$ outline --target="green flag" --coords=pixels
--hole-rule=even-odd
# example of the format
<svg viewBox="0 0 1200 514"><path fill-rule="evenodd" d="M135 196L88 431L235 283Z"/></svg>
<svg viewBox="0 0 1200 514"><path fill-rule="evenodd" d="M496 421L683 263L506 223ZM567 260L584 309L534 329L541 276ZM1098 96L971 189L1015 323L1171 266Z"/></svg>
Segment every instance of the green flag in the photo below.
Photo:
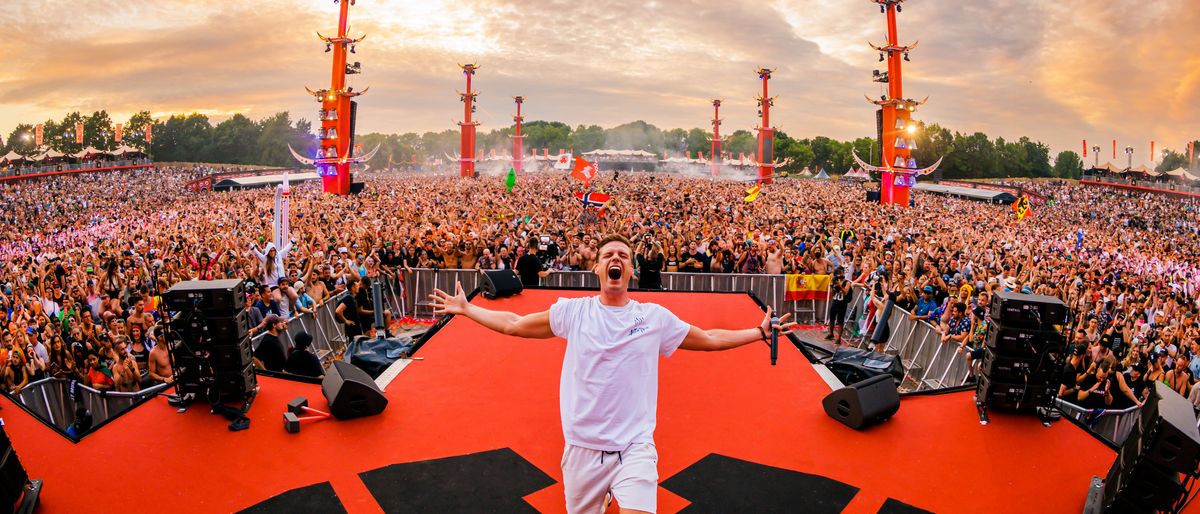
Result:
<svg viewBox="0 0 1200 514"><path fill-rule="evenodd" d="M505 182L506 187L508 192L511 193L516 183L516 178L515 169L511 168L507 175Z"/></svg>

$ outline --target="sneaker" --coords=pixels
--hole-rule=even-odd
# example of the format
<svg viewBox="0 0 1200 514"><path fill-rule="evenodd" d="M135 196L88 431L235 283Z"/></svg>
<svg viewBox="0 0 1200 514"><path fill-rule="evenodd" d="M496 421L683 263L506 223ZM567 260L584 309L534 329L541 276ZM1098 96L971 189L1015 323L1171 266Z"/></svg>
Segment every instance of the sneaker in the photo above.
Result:
<svg viewBox="0 0 1200 514"><path fill-rule="evenodd" d="M833 335L831 334L827 334L824 339L827 340L831 340L833 339Z"/></svg>

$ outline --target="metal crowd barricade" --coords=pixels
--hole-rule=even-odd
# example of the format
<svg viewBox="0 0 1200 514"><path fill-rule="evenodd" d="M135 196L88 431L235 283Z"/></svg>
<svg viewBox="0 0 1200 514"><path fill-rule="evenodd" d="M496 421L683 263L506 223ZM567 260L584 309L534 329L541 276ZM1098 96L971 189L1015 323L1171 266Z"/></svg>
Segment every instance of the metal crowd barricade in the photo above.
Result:
<svg viewBox="0 0 1200 514"><path fill-rule="evenodd" d="M1117 446L1121 446L1137 424L1140 418L1140 407L1134 406L1122 410L1094 409L1084 408L1057 397L1056 403L1060 411L1078 421L1099 437Z"/></svg>
<svg viewBox="0 0 1200 514"><path fill-rule="evenodd" d="M785 302L786 281L784 275L697 273L662 273L663 290L674 291L719 292L740 292L753 291L758 298L778 312L792 312L796 302ZM399 297L412 309L406 313L416 317L432 318L433 313L427 296L436 288L452 292L456 281L461 281L465 291L471 291L478 285L481 273L477 270L429 269L413 269L411 273L405 271L405 284L409 285ZM594 273L582 271L562 271L551 273L542 280L543 287L599 289L599 279ZM817 300L809 318L797 320L803 323L825 323L828 309L824 302ZM636 278L630 286L637 287Z"/></svg>
<svg viewBox="0 0 1200 514"><path fill-rule="evenodd" d="M849 345L867 349L872 349L871 333L878 322L888 323L888 331L886 351L900 358L906 372L899 387L902 392L915 392L951 388L964 385L970 376L966 353L958 351L959 345L941 342L941 335L935 327L929 323L918 319L908 319L911 313L893 305L888 319L867 324L866 330L859 330L864 316L869 316L870 310L866 305L867 290L859 285L853 285L852 290L852 302L844 330L852 336L845 339Z"/></svg>
<svg viewBox="0 0 1200 514"><path fill-rule="evenodd" d="M314 308L314 313L302 313L289 319L283 338L287 345L289 351L293 349L295 337L301 332L307 332L313 339L310 347L326 367L335 359L344 354L346 346L348 341L343 328L336 318L334 313L340 300L349 293L339 292ZM260 333L251 338L252 347L256 349L265 333Z"/></svg>
<svg viewBox="0 0 1200 514"><path fill-rule="evenodd" d="M92 425L97 426L112 418L116 417L133 407L145 398L156 394L166 388L167 384L161 384L136 392L102 392L79 383L74 400L70 392L70 382L64 379L54 378L46 378L27 385L16 394L14 399L23 405L36 416L64 431L75 422L77 407L86 407L92 415Z"/></svg>

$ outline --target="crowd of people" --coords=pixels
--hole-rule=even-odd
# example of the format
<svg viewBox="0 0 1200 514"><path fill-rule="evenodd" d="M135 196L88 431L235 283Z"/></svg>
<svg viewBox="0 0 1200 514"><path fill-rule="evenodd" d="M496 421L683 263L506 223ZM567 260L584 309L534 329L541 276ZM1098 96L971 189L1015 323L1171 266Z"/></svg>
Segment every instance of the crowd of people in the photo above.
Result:
<svg viewBox="0 0 1200 514"><path fill-rule="evenodd" d="M585 191L581 182L559 174L524 175L508 193L500 176L471 179L435 175L376 173L360 176L368 185L361 195L338 197L321 194L316 183L292 185L290 235L277 249L272 242L273 191L192 192L183 187L197 170L162 167L148 171L56 177L0 184L0 280L6 325L0 335L1 383L9 393L43 376L74 378L94 388L128 391L171 380L162 343L162 293L179 280L237 278L250 282L256 331L275 331L277 322L314 308L345 289L335 316L351 336L369 330L375 308L364 286L379 276L398 280L404 268L516 269L529 284L557 271L590 269L597 260L595 244L607 234L620 233L635 243L638 287L659 288L662 272L835 274L835 305L843 306L852 281L939 327L945 342L977 356L986 332L988 298L999 289L1057 295L1076 313L1067 330L1076 354L1064 374L1062 395L1084 404L1117 408L1142 402L1147 381L1162 380L1192 399L1200 361L1197 299L1200 295L1200 212L1195 201L1062 182L1022 184L1052 201L1034 206L1034 215L1018 223L1010 208L917 193L913 209L867 203L860 183L779 179L752 202L745 202L745 184L734 180L645 173L603 174L590 187L612 196L602 213L584 207L573 193Z"/></svg>

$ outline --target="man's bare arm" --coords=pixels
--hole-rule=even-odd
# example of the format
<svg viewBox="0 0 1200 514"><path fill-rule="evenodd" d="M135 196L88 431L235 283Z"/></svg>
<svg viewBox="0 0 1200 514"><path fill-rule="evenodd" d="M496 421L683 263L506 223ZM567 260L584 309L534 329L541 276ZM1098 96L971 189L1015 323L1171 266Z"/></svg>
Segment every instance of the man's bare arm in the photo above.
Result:
<svg viewBox="0 0 1200 514"><path fill-rule="evenodd" d="M497 332L518 337L544 339L554 337L550 324L549 310L522 316L508 311L496 311L470 304L467 300L460 283L456 283L456 290L454 296L437 289L429 297L433 301L435 314L456 314L465 316L485 327Z"/></svg>

